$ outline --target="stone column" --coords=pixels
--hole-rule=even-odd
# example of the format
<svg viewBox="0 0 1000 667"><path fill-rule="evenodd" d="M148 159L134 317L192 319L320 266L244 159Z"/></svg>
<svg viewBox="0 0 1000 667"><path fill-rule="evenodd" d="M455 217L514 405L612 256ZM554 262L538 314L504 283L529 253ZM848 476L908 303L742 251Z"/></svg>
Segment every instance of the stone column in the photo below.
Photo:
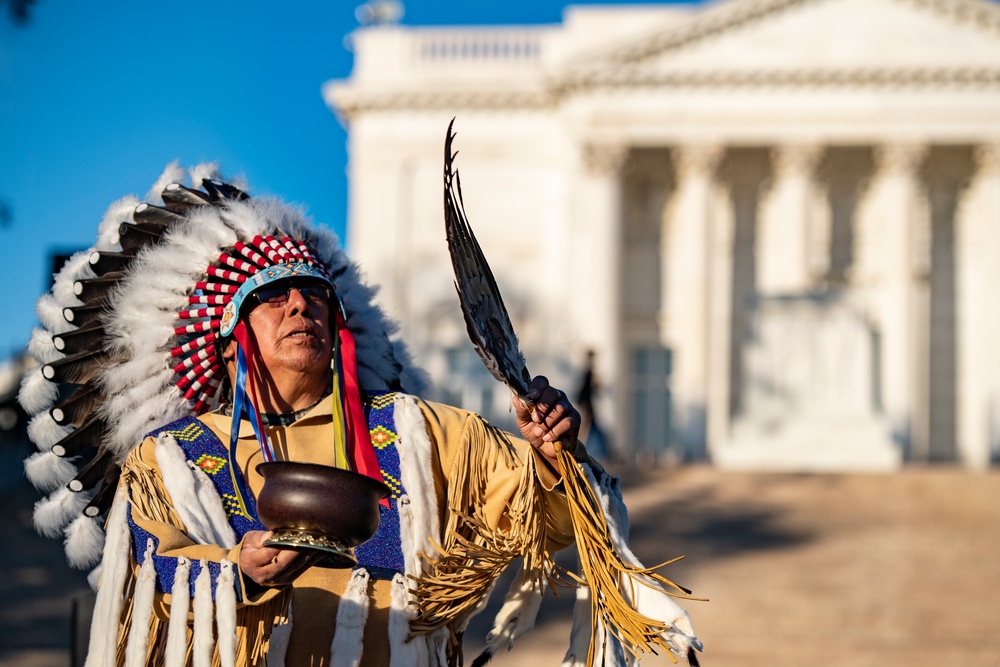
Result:
<svg viewBox="0 0 1000 667"><path fill-rule="evenodd" d="M674 431L685 452L702 455L706 445L707 382L708 374L709 250L711 223L711 197L715 171L722 153L720 146L706 145L680 146L672 151L677 183L676 191L665 216L661 244L661 292L660 329L664 345L673 351L673 368L671 384L674 413Z"/></svg>
<svg viewBox="0 0 1000 667"><path fill-rule="evenodd" d="M710 217L708 308L707 321L707 336L708 356L706 364L707 382L706 400L707 406L707 447L710 459L714 461L730 434L731 378L731 342L733 307L733 261L735 237L735 217L731 206L719 205L712 201L713 213Z"/></svg>
<svg viewBox="0 0 1000 667"><path fill-rule="evenodd" d="M575 259L579 267L574 294L578 338L584 348L593 348L597 353L597 372L609 389L600 396L602 403L612 402L603 409L601 416L613 435L613 446L624 450L629 441L621 429L627 426L627 388L621 385L624 369L622 365L621 306L622 207L621 196L621 175L626 165L629 152L628 145L616 143L590 143L584 145L582 151L582 170L575 205L574 244L579 250Z"/></svg>
<svg viewBox="0 0 1000 667"><path fill-rule="evenodd" d="M965 198L956 231L956 309L958 370L957 405L959 458L970 468L987 469L1000 442L1000 314L997 307L996 291L1000 281L1000 143L979 146L976 151L977 171Z"/></svg>
<svg viewBox="0 0 1000 667"><path fill-rule="evenodd" d="M920 294L917 285L918 272L924 255L921 239L929 236L926 211L921 202L921 188L918 173L926 152L926 146L909 144L897 144L880 147L876 150L876 181L873 194L879 198L879 218L873 222L882 228L877 258L867 258L869 266L876 262L880 265L878 284L875 288L873 313L880 325L881 372L883 405L896 441L911 449L911 455L922 457L921 430L915 420L921 396L926 395L926 373L920 373L919 364L926 364L926 312L921 316Z"/></svg>
<svg viewBox="0 0 1000 667"><path fill-rule="evenodd" d="M814 282L811 252L813 227L810 216L812 210L811 201L814 169L822 153L820 147L812 145L786 145L772 150L773 185L762 205L762 213L757 241L757 286L762 295L795 294L808 291Z"/></svg>

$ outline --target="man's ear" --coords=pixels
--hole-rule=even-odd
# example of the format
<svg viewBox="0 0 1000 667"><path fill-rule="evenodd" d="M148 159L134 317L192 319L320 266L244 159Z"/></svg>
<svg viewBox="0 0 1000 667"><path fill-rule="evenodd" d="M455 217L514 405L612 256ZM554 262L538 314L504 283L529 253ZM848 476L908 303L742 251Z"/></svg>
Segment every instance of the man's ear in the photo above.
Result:
<svg viewBox="0 0 1000 667"><path fill-rule="evenodd" d="M223 341L222 346L222 360L227 363L233 361L236 356L236 347L234 339L230 338Z"/></svg>

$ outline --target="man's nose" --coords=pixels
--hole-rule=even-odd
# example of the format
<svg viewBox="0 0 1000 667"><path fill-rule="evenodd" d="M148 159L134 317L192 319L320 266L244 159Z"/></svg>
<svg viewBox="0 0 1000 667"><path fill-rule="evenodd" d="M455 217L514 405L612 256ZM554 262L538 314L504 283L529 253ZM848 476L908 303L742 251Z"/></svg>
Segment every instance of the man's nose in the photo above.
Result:
<svg viewBox="0 0 1000 667"><path fill-rule="evenodd" d="M307 311L309 303L297 288L289 288L288 299L286 305L286 315L292 315Z"/></svg>

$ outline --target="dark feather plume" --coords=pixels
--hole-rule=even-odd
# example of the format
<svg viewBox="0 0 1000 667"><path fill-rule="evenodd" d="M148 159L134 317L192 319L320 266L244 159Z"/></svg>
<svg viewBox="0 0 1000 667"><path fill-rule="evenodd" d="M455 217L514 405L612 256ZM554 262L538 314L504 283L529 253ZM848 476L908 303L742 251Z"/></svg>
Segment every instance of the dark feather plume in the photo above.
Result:
<svg viewBox="0 0 1000 667"><path fill-rule="evenodd" d="M50 414L54 421L61 425L71 425L79 427L88 422L93 413L102 402L102 398L94 386L88 385L81 385L71 395L49 410Z"/></svg>
<svg viewBox="0 0 1000 667"><path fill-rule="evenodd" d="M115 493L121 473L121 468L117 465L112 465L107 470L104 477L101 481L95 494L88 505L84 510L84 514L89 517L97 517L105 513L110 507L114 499Z"/></svg>
<svg viewBox="0 0 1000 667"><path fill-rule="evenodd" d="M164 207L160 207L146 203L141 203L134 211L132 216L135 224L145 227L154 228L158 228L163 232L172 225L179 221L183 220L183 216L170 208Z"/></svg>
<svg viewBox="0 0 1000 667"><path fill-rule="evenodd" d="M111 468L118 467L110 451L105 449L98 449L94 457L82 467L74 479L69 482L68 486L71 491L78 492L91 489L97 486L105 476L111 473Z"/></svg>
<svg viewBox="0 0 1000 667"><path fill-rule="evenodd" d="M172 183L167 185L161 194L161 196L166 206L175 211L184 211L193 207L207 205L211 203L211 199L206 193L188 188L178 183Z"/></svg>
<svg viewBox="0 0 1000 667"><path fill-rule="evenodd" d="M96 375L100 364L107 359L108 355L103 349L90 350L45 364L42 369L42 375L48 380L55 383L86 384Z"/></svg>
<svg viewBox="0 0 1000 667"><path fill-rule="evenodd" d="M134 258L134 253L103 251L94 251L90 257L90 266L96 275L102 276L111 272L117 272L125 270L131 263Z"/></svg>
<svg viewBox="0 0 1000 667"><path fill-rule="evenodd" d="M521 400L526 399L531 378L518 344L518 340L495 279L488 263L466 217L458 173L453 170L454 157L452 150L454 118L449 126L445 144L444 167L444 201L446 234L456 279L455 283L469 335L477 352L492 375L509 386Z"/></svg>
<svg viewBox="0 0 1000 667"><path fill-rule="evenodd" d="M73 355L87 351L104 348L105 331L102 324L93 324L87 327L76 329L52 336L53 344L60 352L66 355Z"/></svg>
<svg viewBox="0 0 1000 667"><path fill-rule="evenodd" d="M77 297L87 305L94 305L107 301L110 295L124 276L121 272L112 272L99 277L78 280L74 282L74 292Z"/></svg>
<svg viewBox="0 0 1000 667"><path fill-rule="evenodd" d="M124 252L134 253L149 245L157 243L168 228L163 226L152 224L135 224L124 222L119 226L119 242Z"/></svg>
<svg viewBox="0 0 1000 667"><path fill-rule="evenodd" d="M89 448L98 446L103 437L105 429L105 423L97 417L91 417L88 421L55 444L51 450L56 456L67 458L77 456Z"/></svg>

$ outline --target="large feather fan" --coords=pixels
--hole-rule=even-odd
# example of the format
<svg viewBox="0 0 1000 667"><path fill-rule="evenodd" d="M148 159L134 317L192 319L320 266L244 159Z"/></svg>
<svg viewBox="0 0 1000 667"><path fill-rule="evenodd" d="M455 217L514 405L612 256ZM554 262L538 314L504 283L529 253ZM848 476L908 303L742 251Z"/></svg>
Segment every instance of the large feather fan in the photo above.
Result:
<svg viewBox="0 0 1000 667"><path fill-rule="evenodd" d="M520 351L517 337L492 272L465 214L459 175L453 168L455 156L452 152L454 118L449 126L445 144L444 175L444 203L446 234L456 279L455 283L469 335L477 352L492 375L505 384L523 401L529 400L527 394L531 377L526 367L524 356Z"/></svg>

